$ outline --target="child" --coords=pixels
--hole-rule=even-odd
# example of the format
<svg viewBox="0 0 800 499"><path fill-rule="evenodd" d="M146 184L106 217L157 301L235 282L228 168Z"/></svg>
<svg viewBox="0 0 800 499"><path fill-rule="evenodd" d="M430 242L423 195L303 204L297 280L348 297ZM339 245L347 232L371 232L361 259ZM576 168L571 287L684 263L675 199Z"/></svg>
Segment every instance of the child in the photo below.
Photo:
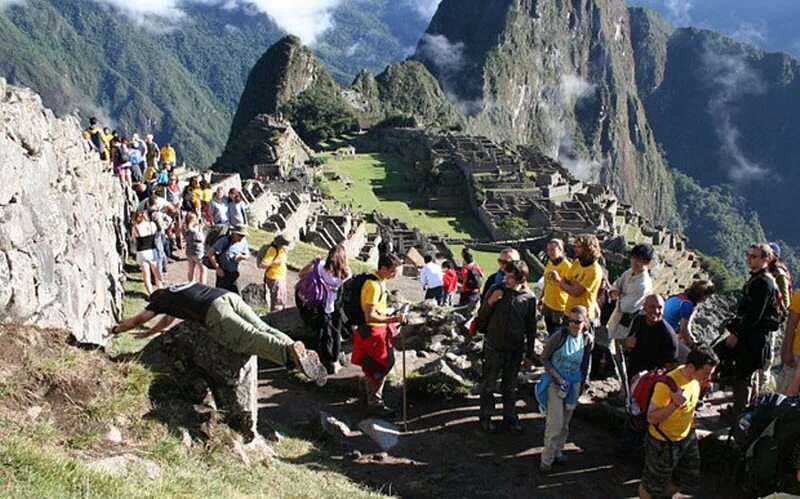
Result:
<svg viewBox="0 0 800 499"><path fill-rule="evenodd" d="M194 213L188 213L185 220L185 225L186 255L188 264L187 281L196 281L205 284L206 280L206 268L201 261L205 253L205 235L202 226L200 225L198 216ZM197 273L197 279L194 278Z"/></svg>
<svg viewBox="0 0 800 499"><path fill-rule="evenodd" d="M442 265L443 271L443 291L445 295L444 305L448 306L453 306L455 293L458 283L458 275L451 260L446 260Z"/></svg>

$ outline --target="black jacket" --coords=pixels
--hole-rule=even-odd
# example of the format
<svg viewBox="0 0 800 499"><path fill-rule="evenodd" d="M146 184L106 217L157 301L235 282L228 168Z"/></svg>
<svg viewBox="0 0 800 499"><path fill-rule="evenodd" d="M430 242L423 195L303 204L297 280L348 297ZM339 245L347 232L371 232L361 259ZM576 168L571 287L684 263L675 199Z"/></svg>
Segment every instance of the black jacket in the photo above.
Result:
<svg viewBox="0 0 800 499"><path fill-rule="evenodd" d="M505 351L525 351L527 358L533 358L537 318L536 298L529 289L518 291L505 288L501 285L496 285L489 289L478 313L478 331L485 331L485 345L496 350ZM488 298L496 289L501 289L504 296L491 307L488 303Z"/></svg>
<svg viewBox="0 0 800 499"><path fill-rule="evenodd" d="M733 324L732 332L740 338L756 335L764 335L769 332L777 330L781 321L778 297L778 290L774 279L768 273L766 267L751 274L742 291L742 295L737 305L737 314Z"/></svg>

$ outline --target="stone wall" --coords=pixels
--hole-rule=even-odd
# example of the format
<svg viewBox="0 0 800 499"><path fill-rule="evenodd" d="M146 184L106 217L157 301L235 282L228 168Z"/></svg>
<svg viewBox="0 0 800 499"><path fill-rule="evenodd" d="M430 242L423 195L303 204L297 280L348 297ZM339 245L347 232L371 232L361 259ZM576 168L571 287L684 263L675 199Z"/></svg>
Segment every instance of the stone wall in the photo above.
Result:
<svg viewBox="0 0 800 499"><path fill-rule="evenodd" d="M68 330L79 342L106 344L105 329L121 316L123 292L121 283L123 256L126 251L126 195L116 177L103 170L103 165L82 138L79 122L73 117L59 119L42 105L40 97L30 90L9 85L0 77L0 323Z"/></svg>

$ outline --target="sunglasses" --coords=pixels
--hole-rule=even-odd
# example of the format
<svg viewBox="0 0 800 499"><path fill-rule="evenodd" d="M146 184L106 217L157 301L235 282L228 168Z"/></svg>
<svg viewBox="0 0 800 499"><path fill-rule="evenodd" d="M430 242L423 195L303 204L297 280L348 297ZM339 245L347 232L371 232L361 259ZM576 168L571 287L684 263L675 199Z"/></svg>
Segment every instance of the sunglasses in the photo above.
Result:
<svg viewBox="0 0 800 499"><path fill-rule="evenodd" d="M497 262L501 264L506 264L511 262L511 260L501 259L503 258L498 258Z"/></svg>
<svg viewBox="0 0 800 499"><path fill-rule="evenodd" d="M583 320L579 320L569 319L569 323L572 324L578 325L583 323L584 322Z"/></svg>

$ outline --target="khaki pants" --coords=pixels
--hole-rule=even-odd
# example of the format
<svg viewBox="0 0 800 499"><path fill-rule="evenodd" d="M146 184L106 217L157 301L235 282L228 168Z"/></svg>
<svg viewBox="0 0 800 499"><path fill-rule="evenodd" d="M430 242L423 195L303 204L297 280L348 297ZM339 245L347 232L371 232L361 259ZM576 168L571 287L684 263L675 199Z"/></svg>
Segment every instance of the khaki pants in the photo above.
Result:
<svg viewBox="0 0 800 499"><path fill-rule="evenodd" d="M288 360L287 346L295 343L289 336L263 322L253 310L243 301L239 295L232 293L227 293L212 302L206 317L205 323L215 339L225 346L238 353L255 355L282 365L286 364Z"/></svg>
<svg viewBox="0 0 800 499"><path fill-rule="evenodd" d="M559 388L557 384L552 383L548 386L547 397L547 407L546 422L544 438L544 448L541 460L542 464L551 466L556 456L561 455L568 436L569 428L569 424L574 411L575 406L567 406L558 394Z"/></svg>
<svg viewBox="0 0 800 499"><path fill-rule="evenodd" d="M270 308L270 312L274 312L282 310L287 306L287 283L285 278L276 280L265 278L265 283L266 299L268 300Z"/></svg>

